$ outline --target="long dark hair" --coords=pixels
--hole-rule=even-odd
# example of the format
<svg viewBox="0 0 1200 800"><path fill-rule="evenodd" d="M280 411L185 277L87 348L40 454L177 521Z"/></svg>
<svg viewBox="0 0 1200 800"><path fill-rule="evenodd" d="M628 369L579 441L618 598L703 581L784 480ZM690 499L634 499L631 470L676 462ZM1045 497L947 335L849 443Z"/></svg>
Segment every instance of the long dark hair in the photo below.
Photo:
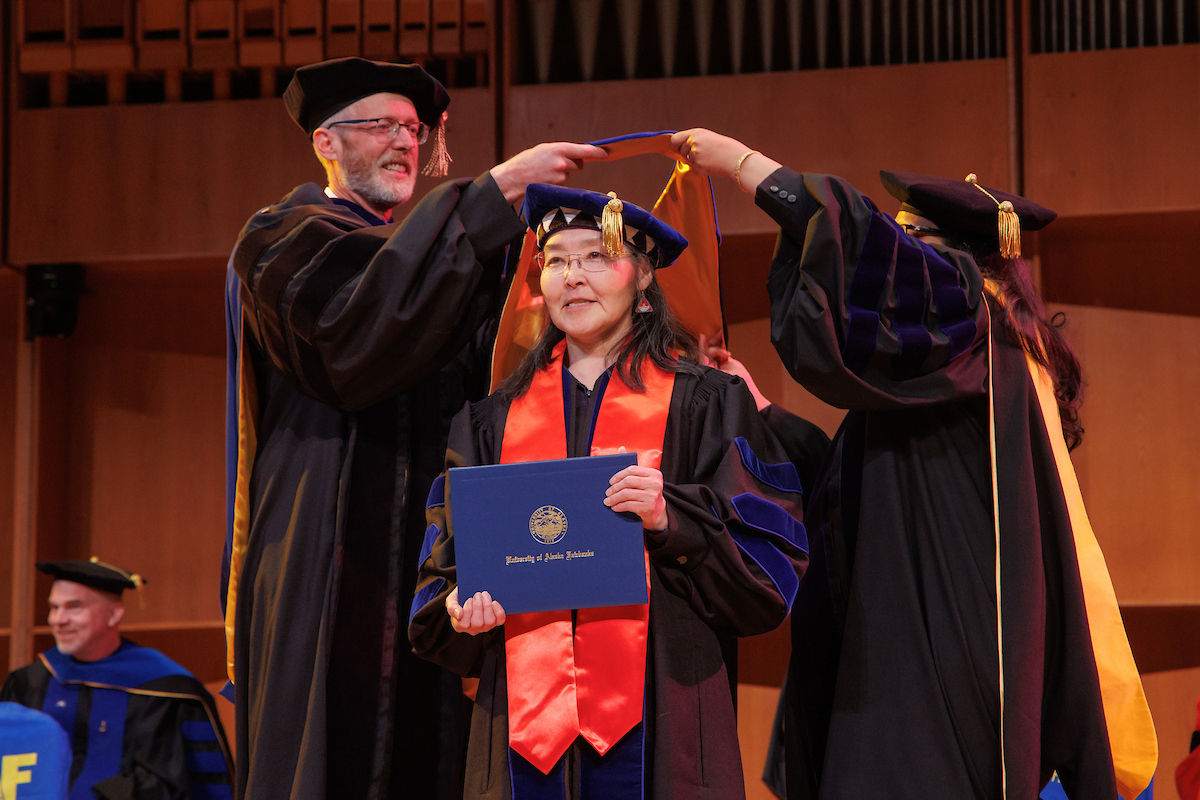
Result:
<svg viewBox="0 0 1200 800"><path fill-rule="evenodd" d="M618 375L626 385L638 392L646 391L642 376L643 361L648 358L659 368L668 372L700 374L698 341L680 325L668 305L665 296L656 279L652 279L643 293L653 309L647 313L636 313L631 305L630 312L633 324L632 334L619 348L615 362ZM543 309L543 332L538 341L516 368L497 388L497 393L509 400L519 397L528 390L535 374L549 365L554 347L565 338L565 334L552 323L548 311ZM638 269L649 269L649 263L642 257L635 261Z"/></svg>
<svg viewBox="0 0 1200 800"><path fill-rule="evenodd" d="M1000 321L1008 334L1048 372L1052 380L1063 432L1069 451L1081 444L1084 431L1079 418L1083 386L1081 367L1079 359L1061 331L1067 319L1061 312L1049 317L1033 283L1029 268L1022 257L1007 259L994 251L976 259L984 275L997 282L1005 311Z"/></svg>

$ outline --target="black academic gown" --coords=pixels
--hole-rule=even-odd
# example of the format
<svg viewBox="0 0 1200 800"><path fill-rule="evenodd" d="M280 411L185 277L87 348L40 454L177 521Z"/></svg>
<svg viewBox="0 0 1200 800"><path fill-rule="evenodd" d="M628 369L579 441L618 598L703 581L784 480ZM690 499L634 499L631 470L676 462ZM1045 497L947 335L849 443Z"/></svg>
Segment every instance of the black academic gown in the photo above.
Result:
<svg viewBox="0 0 1200 800"><path fill-rule="evenodd" d="M644 718L644 797L660 800L729 800L745 796L734 710L736 637L771 631L784 620L807 561L797 476L782 482L787 457L760 418L743 380L705 367L702 376L678 373L670 403L661 464L670 527L663 533L646 533L651 582ZM478 677L467 764L465 798L512 799L503 627L476 637L454 632L444 605L455 584L453 527L447 522L451 497L430 497L430 529L409 631L416 652L464 676ZM464 409L454 420L447 457L448 467L498 463L509 402L494 394ZM750 492L785 509L794 523L779 531L751 527L739 517L730 499L743 492ZM568 453L588 454L591 409L574 379L567 422ZM741 436L758 460L747 460L735 442ZM567 786L566 797L575 797L575 787Z"/></svg>
<svg viewBox="0 0 1200 800"><path fill-rule="evenodd" d="M1035 798L1056 768L1071 798L1114 798L1117 792L1076 557L1063 491L1024 352L988 321L1004 313L988 293L976 262L962 251L933 249L913 238L841 179L779 169L758 187L755 201L782 227L768 282L774 344L794 378L831 405L851 409L833 442L826 471L808 505L813 561L793 614L791 677L797 684L796 717L789 732L789 798L1001 798L1000 681L988 401L990 337L998 453L1004 660L1004 755L1009 800Z"/></svg>
<svg viewBox="0 0 1200 800"><path fill-rule="evenodd" d="M212 697L192 674L158 652L125 640L114 654L94 662L80 662L53 649L40 655L34 663L11 673L0 691L0 701L12 701L48 713L68 733L72 754L69 776L71 800L226 800L232 797L233 766L228 757L229 749Z"/></svg>
<svg viewBox="0 0 1200 800"><path fill-rule="evenodd" d="M830 445L830 437L816 424L790 412L781 406L772 403L760 410L760 415L782 446L789 460L796 468L803 490L805 501L811 496Z"/></svg>
<svg viewBox="0 0 1200 800"><path fill-rule="evenodd" d="M760 410L760 414L780 443L797 470L803 489L806 512L808 500L812 495L830 446L830 438L819 426L786 410L781 406L771 404ZM776 710L767 757L762 772L762 780L779 796L786 796L784 771L786 738L796 730L798 717L802 717L796 685L798 679L792 678L790 668L782 686ZM793 614L808 613L812 593L807 581L802 583L798 595L802 602L793 604ZM808 529L809 552L824 552L819 529Z"/></svg>
<svg viewBox="0 0 1200 800"><path fill-rule="evenodd" d="M231 257L231 281L241 308L231 316L245 358L250 358L257 390L257 447L250 486L250 528L233 612L239 796L273 798L452 797L461 755L459 680L411 654L404 632L424 528L424 499L441 469L449 421L466 399L486 394L488 353L479 333L500 297L503 248L523 234L523 226L489 175L445 183L430 192L401 223L385 225L351 204L333 202L317 184L305 184L249 220Z"/></svg>

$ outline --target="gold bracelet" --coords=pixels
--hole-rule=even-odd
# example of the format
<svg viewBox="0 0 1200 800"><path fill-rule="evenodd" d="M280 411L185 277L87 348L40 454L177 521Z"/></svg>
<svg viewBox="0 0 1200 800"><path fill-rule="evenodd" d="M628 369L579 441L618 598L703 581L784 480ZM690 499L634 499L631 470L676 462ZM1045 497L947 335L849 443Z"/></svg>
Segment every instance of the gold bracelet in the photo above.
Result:
<svg viewBox="0 0 1200 800"><path fill-rule="evenodd" d="M733 174L733 178L735 182L742 191L747 191L742 188L740 182L740 172L745 160L752 155L760 152L752 149L748 151L740 157L735 167Z"/></svg>

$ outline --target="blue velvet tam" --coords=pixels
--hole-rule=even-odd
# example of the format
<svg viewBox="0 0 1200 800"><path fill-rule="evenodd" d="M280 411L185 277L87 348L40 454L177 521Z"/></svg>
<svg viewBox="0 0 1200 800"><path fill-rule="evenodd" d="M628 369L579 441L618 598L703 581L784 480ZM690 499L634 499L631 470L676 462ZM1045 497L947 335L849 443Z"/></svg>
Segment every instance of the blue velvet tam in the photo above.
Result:
<svg viewBox="0 0 1200 800"><path fill-rule="evenodd" d="M578 228L602 231L602 221L604 210L612 198L600 193L586 190L542 184L530 184L527 189L522 213L530 229L536 233L539 250L544 248L547 237L555 231L566 228ZM665 267L673 263L688 246L687 240L680 233L645 210L627 201L621 201L625 242L648 256L656 268Z"/></svg>

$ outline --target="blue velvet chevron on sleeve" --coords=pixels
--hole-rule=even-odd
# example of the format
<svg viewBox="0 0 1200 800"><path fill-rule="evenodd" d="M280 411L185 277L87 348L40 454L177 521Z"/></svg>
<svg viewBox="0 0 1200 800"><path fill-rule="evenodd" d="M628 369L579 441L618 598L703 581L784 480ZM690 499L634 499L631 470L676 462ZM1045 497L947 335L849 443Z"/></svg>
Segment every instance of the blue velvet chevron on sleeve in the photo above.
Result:
<svg viewBox="0 0 1200 800"><path fill-rule="evenodd" d="M189 720L181 723L181 733L185 741L186 749L186 758L191 796L203 800L232 800L232 792L229 783L229 768L219 744L217 734L212 725L206 720Z"/></svg>
<svg viewBox="0 0 1200 800"><path fill-rule="evenodd" d="M436 478L432 485L428 496L426 508L428 509L445 506L445 484L446 478L444 473Z"/></svg>
<svg viewBox="0 0 1200 800"><path fill-rule="evenodd" d="M773 464L762 461L754 452L745 438L740 436L734 439L744 467L761 482L778 490L802 494L802 486L795 465L787 461Z"/></svg>
<svg viewBox="0 0 1200 800"><path fill-rule="evenodd" d="M845 363L856 374L861 375L876 355L881 328L889 328L899 343L899 353L892 359L891 378L906 379L943 364L925 364L933 348L935 330L949 341L947 363L968 350L977 337L976 323L958 269L931 248L909 236L894 220L878 211L864 198L873 211L848 293L848 318L843 353Z"/></svg>
<svg viewBox="0 0 1200 800"><path fill-rule="evenodd" d="M417 591L410 608L409 620L410 622L417 611L431 600L443 589L446 584L445 580L440 577L428 583ZM437 525L432 524L427 527L418 562L419 565L424 564L432 553L433 546L441 531ZM445 479L439 476L438 481L442 481Z"/></svg>
<svg viewBox="0 0 1200 800"><path fill-rule="evenodd" d="M804 526L782 507L768 500L750 493L743 493L732 498L731 502L742 523L747 527L761 532L780 536L807 553L808 541ZM730 532L737 546L763 569L775 584L790 609L799 587L799 578L791 561L767 538L731 527Z"/></svg>

